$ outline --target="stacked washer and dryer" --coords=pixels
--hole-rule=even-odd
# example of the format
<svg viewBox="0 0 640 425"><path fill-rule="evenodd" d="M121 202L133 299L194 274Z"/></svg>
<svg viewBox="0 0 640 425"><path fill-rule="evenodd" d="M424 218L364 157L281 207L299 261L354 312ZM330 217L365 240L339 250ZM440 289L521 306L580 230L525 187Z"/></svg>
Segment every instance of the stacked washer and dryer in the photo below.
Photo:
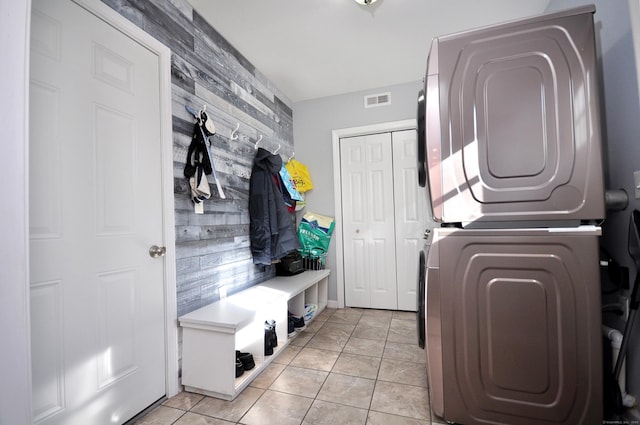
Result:
<svg viewBox="0 0 640 425"><path fill-rule="evenodd" d="M430 231L427 246L420 257L418 336L426 349L432 412L448 421L466 425L602 424L601 311L599 269L599 226L605 215L598 85L592 5L436 38L431 43L424 88L418 103L420 184L428 187L433 218L440 226Z"/></svg>

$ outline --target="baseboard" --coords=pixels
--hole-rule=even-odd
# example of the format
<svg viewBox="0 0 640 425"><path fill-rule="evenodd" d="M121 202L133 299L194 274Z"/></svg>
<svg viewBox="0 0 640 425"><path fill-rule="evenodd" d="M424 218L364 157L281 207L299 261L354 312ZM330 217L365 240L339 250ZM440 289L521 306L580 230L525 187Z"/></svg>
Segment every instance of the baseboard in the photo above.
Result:
<svg viewBox="0 0 640 425"><path fill-rule="evenodd" d="M163 396L163 397L159 399L139 413L123 424L126 425L134 425L139 422L139 420L145 416L146 415L150 413L159 406L165 401L167 400L167 396Z"/></svg>
<svg viewBox="0 0 640 425"><path fill-rule="evenodd" d="M337 309L339 305L337 300L328 300L327 303L327 308L336 309Z"/></svg>

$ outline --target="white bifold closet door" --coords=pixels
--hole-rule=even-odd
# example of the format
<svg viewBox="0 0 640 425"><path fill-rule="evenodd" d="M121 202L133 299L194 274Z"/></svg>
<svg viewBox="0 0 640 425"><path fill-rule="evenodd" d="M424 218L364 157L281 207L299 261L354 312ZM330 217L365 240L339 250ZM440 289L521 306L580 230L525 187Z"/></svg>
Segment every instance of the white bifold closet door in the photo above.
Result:
<svg viewBox="0 0 640 425"><path fill-rule="evenodd" d="M417 262L427 215L425 198L417 183L415 130L406 130L390 133L381 133L340 139L342 200L345 306L416 311Z"/></svg>

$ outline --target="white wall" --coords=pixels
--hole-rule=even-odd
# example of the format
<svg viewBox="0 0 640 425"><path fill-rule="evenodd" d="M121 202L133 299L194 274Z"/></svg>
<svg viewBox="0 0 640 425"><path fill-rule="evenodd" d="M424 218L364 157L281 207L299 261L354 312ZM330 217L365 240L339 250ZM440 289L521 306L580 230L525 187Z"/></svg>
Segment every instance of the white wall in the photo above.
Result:
<svg viewBox="0 0 640 425"><path fill-rule="evenodd" d="M332 134L333 130L416 118L417 95L422 85L421 76L416 76L417 81L382 88L294 103L293 107L295 155L296 159L308 166L315 188L306 194L307 207L302 213L298 213L300 218L304 211L311 211L316 213L335 217L335 209L333 179ZM391 105L364 109L364 95L391 92ZM327 259L327 267L336 271L335 237L333 237ZM329 300L337 300L337 286L335 273L331 273L329 283Z"/></svg>
<svg viewBox="0 0 640 425"><path fill-rule="evenodd" d="M28 203L27 159L28 155L27 132L27 99L28 57L30 1L0 1L0 94L0 127L1 131L0 180L0 236L0 335L0 376L2 380L0 387L0 425L31 424L31 408L30 339L28 299L28 233L27 229Z"/></svg>

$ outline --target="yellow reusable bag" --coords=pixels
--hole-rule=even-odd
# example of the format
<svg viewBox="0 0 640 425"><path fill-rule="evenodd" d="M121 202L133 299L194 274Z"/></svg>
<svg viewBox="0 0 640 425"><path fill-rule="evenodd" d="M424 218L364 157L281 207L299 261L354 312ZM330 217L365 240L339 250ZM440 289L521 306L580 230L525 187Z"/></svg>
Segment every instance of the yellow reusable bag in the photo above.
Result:
<svg viewBox="0 0 640 425"><path fill-rule="evenodd" d="M296 186L297 192L303 193L312 189L313 189L313 184L307 167L295 159L291 159L285 166Z"/></svg>

